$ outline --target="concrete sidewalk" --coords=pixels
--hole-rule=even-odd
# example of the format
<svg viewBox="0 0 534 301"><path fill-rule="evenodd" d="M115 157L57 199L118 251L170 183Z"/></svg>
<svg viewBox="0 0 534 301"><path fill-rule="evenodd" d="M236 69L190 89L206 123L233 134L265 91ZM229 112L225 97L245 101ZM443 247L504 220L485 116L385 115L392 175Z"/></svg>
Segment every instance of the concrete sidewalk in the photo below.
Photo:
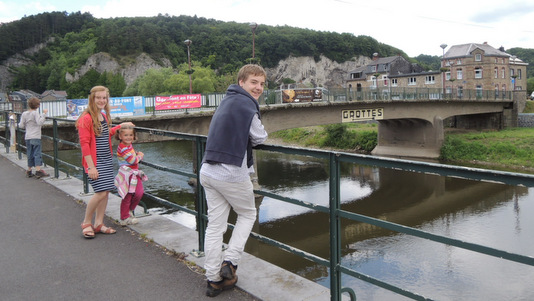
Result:
<svg viewBox="0 0 534 301"><path fill-rule="evenodd" d="M82 238L80 225L89 196L84 194L81 180L67 177L61 173L58 179L52 177L43 179L25 178L26 157L18 159L16 153L6 153L5 147L0 146L0 227L0 295L2 300L79 300L83 299L102 300L263 300L330 300L329 289L284 270L248 254L244 255L239 267L239 281L236 288L222 293L214 298L205 297L206 283L202 271L203 259L188 254L198 248L198 235L196 231L181 225L164 216L155 214L140 218L137 225L122 228L115 223L119 216L120 197L111 195L106 214L105 224L119 230L113 235L98 234L95 239L89 240ZM53 176L53 169L47 166L46 171ZM173 254L186 254L185 260Z"/></svg>

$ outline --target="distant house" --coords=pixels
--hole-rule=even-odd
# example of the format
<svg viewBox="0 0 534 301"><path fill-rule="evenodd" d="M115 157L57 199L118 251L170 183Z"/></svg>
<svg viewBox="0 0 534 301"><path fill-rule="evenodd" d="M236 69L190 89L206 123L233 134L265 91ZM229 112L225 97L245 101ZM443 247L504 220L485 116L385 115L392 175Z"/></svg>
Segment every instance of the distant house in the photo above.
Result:
<svg viewBox="0 0 534 301"><path fill-rule="evenodd" d="M65 91L48 90L44 92L40 95L41 101L47 101L66 100L67 98L67 92Z"/></svg>
<svg viewBox="0 0 534 301"><path fill-rule="evenodd" d="M411 63L401 56L395 56L379 58L377 52L373 57L373 62L365 66L363 66L349 72L349 77L346 82L349 89L354 89L357 91L364 89L373 89L385 87L390 87L390 77L395 76L397 78L404 75L423 72L423 68L416 64Z"/></svg>
<svg viewBox="0 0 534 301"><path fill-rule="evenodd" d="M354 91L380 89L387 88L391 90L395 88L426 88L431 98L440 98L442 93L462 97L465 90L473 90L478 94L485 90L495 91L495 96L504 96L507 91L518 90L526 90L527 83L526 74L526 68L528 64L516 57L505 52L503 48L497 49L485 43L481 44L471 43L451 46L442 58L441 70L425 71L419 66L411 63L399 56L380 58L375 54L371 63L351 71L346 81L348 89Z"/></svg>
<svg viewBox="0 0 534 301"><path fill-rule="evenodd" d="M503 47L497 49L485 43L481 44L471 43L451 46L442 59L442 66L445 72L443 85L447 93L457 93L461 96L463 89L474 90L481 94L483 90L495 90L495 96L502 95L507 91L518 90L526 90L527 85L526 72L526 67L529 63L525 63L518 58L505 52Z"/></svg>
<svg viewBox="0 0 534 301"><path fill-rule="evenodd" d="M30 90L21 90L17 91L11 92L10 96L12 101L19 101L26 102L29 98L34 97L41 98L40 94L37 93Z"/></svg>
<svg viewBox="0 0 534 301"><path fill-rule="evenodd" d="M0 92L0 102L7 102L9 100L8 97L7 93L3 92Z"/></svg>

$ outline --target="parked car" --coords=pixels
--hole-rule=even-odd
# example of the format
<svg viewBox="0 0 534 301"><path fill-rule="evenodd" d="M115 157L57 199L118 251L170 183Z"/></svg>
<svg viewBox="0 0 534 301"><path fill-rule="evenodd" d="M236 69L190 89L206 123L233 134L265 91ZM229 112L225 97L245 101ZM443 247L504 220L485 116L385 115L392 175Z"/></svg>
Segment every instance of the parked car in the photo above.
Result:
<svg viewBox="0 0 534 301"><path fill-rule="evenodd" d="M530 96L529 98L530 100L534 100L534 91L533 91Z"/></svg>

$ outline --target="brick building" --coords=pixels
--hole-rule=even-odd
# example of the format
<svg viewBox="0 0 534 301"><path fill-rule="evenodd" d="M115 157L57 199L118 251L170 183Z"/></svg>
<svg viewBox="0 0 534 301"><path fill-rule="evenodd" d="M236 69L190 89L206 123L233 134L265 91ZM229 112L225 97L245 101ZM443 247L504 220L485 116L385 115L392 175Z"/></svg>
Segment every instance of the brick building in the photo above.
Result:
<svg viewBox="0 0 534 301"><path fill-rule="evenodd" d="M443 84L447 93L454 93L461 95L463 90L474 90L480 93L484 90L494 90L496 96L502 95L508 91L517 90L526 90L527 85L526 72L527 63L525 63L518 58L505 52L503 47L497 49L485 43L481 44L471 43L451 46L442 59L442 70L444 71Z"/></svg>
<svg viewBox="0 0 534 301"><path fill-rule="evenodd" d="M415 88L412 90L419 90L424 89L430 98L442 98L443 94L456 97L463 97L465 92L480 94L484 91L494 91L495 97L504 96L506 92L514 90L526 90L527 83L526 74L526 68L528 64L505 52L503 48L496 49L486 43L480 44L471 43L451 46L442 59L440 70L425 71L418 65L409 62L401 56L379 58L377 54L373 57L373 62L349 72L349 77L347 81L347 88L352 91L373 90L380 90L386 96L385 90L392 92L401 88Z"/></svg>

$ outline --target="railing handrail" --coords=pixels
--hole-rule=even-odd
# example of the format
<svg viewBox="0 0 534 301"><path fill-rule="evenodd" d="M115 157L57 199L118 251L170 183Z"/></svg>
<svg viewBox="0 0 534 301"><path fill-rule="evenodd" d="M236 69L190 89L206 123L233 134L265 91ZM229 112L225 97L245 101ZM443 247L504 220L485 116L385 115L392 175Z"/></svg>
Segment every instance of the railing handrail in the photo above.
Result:
<svg viewBox="0 0 534 301"><path fill-rule="evenodd" d="M330 213L330 259L325 259L256 233L251 233L251 237L292 253L319 264L330 267L330 280L331 300L341 300L341 293L349 293L351 300L356 300L356 295L352 289L341 286L341 277L343 273L410 298L417 300L431 300L418 294L353 270L341 264L341 233L340 228L341 218L365 223L413 236L491 256L527 265L534 266L534 258L464 241L458 240L375 218L342 210L340 204L340 166L341 162L397 169L415 172L437 174L443 176L451 176L482 181L489 181L530 187L534 187L534 175L457 166L389 158L384 158L365 155L273 145L259 145L255 149L260 150L313 157L328 160L330 173L329 186L329 207L309 203L301 200L291 199L267 191L255 190L256 194L265 196L325 213ZM196 177L198 185L196 185L196 203L198 210L195 211L149 194L150 198L163 204L196 216L197 224L199 254L204 250L203 240L207 222L207 210L205 198L200 184L198 171L190 172L174 169L148 162L143 164L165 171L188 177ZM138 127L137 131L179 139L191 140L195 145L195 164L200 165L205 145L206 137L202 135L186 134L169 131ZM58 138L55 131L54 137L43 136L54 141L54 157L57 157L57 150L59 142L80 146L74 142L63 141ZM59 164L69 164L54 158L54 166L55 176L57 179ZM46 118L53 120L53 126L57 129L57 118ZM86 190L86 178L83 185ZM80 170L82 166L74 166ZM19 154L23 149L19 147Z"/></svg>
<svg viewBox="0 0 534 301"><path fill-rule="evenodd" d="M353 88L336 88L326 89L322 88L322 99L313 102L354 101L362 101L385 100L395 101L412 100L438 100L449 101L453 100L472 101L490 100L509 101L513 100L513 91L477 90L466 89L459 92L457 91L449 92L439 88L405 87L378 87L374 88L365 88L360 90ZM201 93L201 107L197 108L162 110L155 110L155 96L144 96L145 100L145 115L156 115L171 112L194 111L217 108L226 93ZM67 116L67 100L42 101L39 110L48 109L48 117L55 117L59 118ZM265 90L259 100L260 105L264 105L283 104L282 97L282 90ZM0 102L0 111L14 111L21 114L26 108L26 103L23 101L13 101L11 102Z"/></svg>

